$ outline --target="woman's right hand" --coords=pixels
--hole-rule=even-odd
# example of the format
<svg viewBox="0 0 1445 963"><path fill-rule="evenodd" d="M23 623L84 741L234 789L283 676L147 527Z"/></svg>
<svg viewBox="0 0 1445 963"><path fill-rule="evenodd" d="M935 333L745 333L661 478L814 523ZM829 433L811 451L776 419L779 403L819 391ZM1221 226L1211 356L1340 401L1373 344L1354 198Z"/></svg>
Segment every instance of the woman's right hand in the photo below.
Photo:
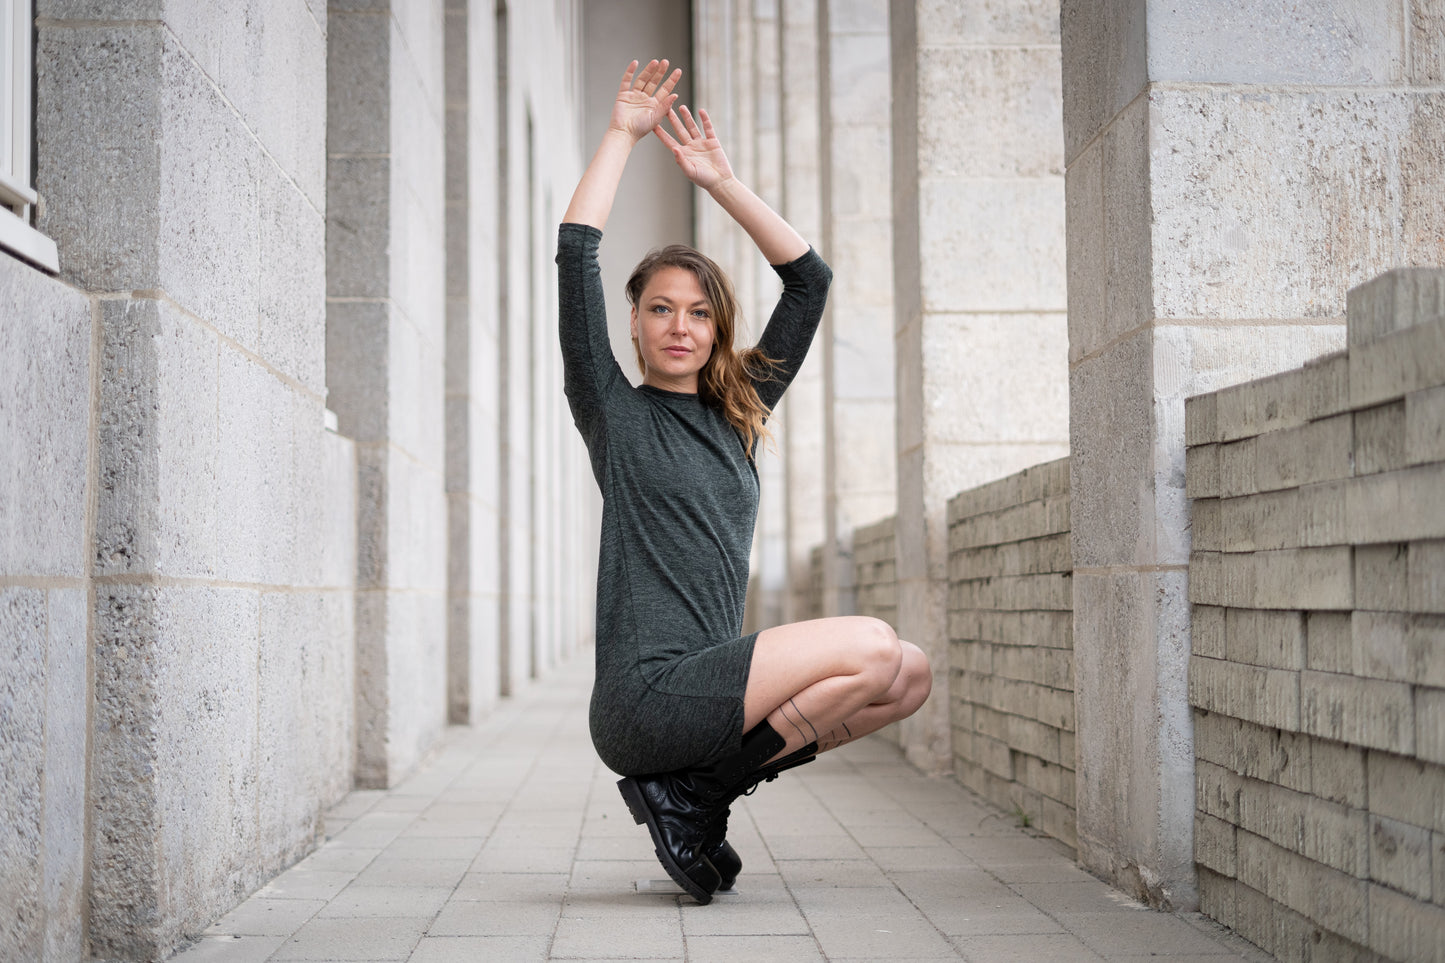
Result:
<svg viewBox="0 0 1445 963"><path fill-rule="evenodd" d="M612 111L609 128L625 133L635 142L647 136L667 116L678 95L671 93L681 76L681 69L676 69L668 74L668 60L652 60L638 73L638 62L633 60L623 75Z"/></svg>

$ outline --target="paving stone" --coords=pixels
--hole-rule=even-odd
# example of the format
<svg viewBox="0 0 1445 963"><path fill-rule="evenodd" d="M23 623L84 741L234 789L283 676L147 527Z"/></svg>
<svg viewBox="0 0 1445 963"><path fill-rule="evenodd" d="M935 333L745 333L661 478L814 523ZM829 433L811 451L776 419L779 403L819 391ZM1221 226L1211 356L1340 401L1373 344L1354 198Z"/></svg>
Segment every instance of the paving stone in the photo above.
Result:
<svg viewBox="0 0 1445 963"><path fill-rule="evenodd" d="M815 939L811 936L687 936L687 959L693 963L737 963L744 960L750 963L808 963L824 959Z"/></svg>
<svg viewBox="0 0 1445 963"><path fill-rule="evenodd" d="M414 918L394 918L374 917L366 919L315 919L305 925L279 948L271 958L276 961L324 960L331 961L381 961L406 960L420 940L425 929L425 921Z"/></svg>
<svg viewBox="0 0 1445 963"><path fill-rule="evenodd" d="M1069 934L1052 935L995 935L976 937L956 937L953 941L964 959L978 963L995 963L1002 960L1028 960L1032 963L1074 963L1102 959L1076 937Z"/></svg>
<svg viewBox="0 0 1445 963"><path fill-rule="evenodd" d="M289 936L327 905L326 900L278 899L255 898L247 901L220 919L204 932L208 935L275 936Z"/></svg>
<svg viewBox="0 0 1445 963"><path fill-rule="evenodd" d="M509 961L546 960L549 937L451 937L429 936L423 938L409 958L407 963L475 963L487 960Z"/></svg>

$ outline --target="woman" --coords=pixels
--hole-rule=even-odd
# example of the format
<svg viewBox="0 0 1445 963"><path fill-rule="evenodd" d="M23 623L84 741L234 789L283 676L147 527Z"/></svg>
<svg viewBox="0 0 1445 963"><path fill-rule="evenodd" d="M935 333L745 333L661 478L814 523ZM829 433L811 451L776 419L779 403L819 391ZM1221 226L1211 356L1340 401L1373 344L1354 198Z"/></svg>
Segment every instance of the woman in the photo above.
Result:
<svg viewBox="0 0 1445 963"><path fill-rule="evenodd" d="M880 620L858 617L820 619L740 635L758 493L754 456L766 433L765 420L798 369L821 317L831 271L800 235L735 177L706 112L673 111L680 72L657 60L640 69L635 60L623 74L607 131L575 191L559 231L560 316L566 393L604 499L597 601L597 672L590 712L592 739L604 763L624 777L618 785L637 822L647 824L660 860L674 880L702 904L732 884L742 864L724 838L731 801L779 772L913 713L930 693L931 677L925 657ZM631 334L644 378L635 390L623 375L610 350L597 259L598 245L630 151L652 131L669 148L682 172L739 223L783 280L785 290L757 347L740 353L732 346L738 306L726 276L707 258L680 245L651 253L628 282Z"/></svg>

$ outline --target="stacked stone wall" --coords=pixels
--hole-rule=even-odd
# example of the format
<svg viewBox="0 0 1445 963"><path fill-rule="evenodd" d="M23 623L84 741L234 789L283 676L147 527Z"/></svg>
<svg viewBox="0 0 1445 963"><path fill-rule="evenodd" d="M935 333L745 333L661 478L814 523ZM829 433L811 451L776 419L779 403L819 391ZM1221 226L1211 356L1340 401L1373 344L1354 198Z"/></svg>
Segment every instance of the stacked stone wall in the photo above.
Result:
<svg viewBox="0 0 1445 963"><path fill-rule="evenodd" d="M1197 755L1195 842L1202 910L1283 959L1441 959L1445 940L1445 270L1394 271L1349 293L1349 349L1284 374L1189 399L1186 412L1188 494L1194 501L1189 589L1193 638L1188 680Z"/></svg>
<svg viewBox="0 0 1445 963"><path fill-rule="evenodd" d="M890 517L856 530L853 535L854 552L855 614L881 619L891 625L897 626L897 577L895 519Z"/></svg>
<svg viewBox="0 0 1445 963"><path fill-rule="evenodd" d="M964 785L1071 847L1076 846L1074 683L1072 643L1072 561L1070 547L1069 459L1061 459L956 495L949 502L949 705L955 774Z"/></svg>

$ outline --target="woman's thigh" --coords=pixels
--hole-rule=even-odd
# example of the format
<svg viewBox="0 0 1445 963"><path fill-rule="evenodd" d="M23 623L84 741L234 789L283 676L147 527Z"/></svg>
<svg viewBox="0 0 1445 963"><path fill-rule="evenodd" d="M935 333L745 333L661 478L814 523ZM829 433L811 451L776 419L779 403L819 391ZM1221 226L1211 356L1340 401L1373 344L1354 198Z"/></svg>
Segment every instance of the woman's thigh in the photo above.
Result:
<svg viewBox="0 0 1445 963"><path fill-rule="evenodd" d="M892 628L880 620L859 616L846 616L807 621L769 628L759 633L754 646L745 699L745 729L750 729L794 696L825 680L840 680L846 690L851 683L885 692L896 676L902 659L900 643Z"/></svg>

